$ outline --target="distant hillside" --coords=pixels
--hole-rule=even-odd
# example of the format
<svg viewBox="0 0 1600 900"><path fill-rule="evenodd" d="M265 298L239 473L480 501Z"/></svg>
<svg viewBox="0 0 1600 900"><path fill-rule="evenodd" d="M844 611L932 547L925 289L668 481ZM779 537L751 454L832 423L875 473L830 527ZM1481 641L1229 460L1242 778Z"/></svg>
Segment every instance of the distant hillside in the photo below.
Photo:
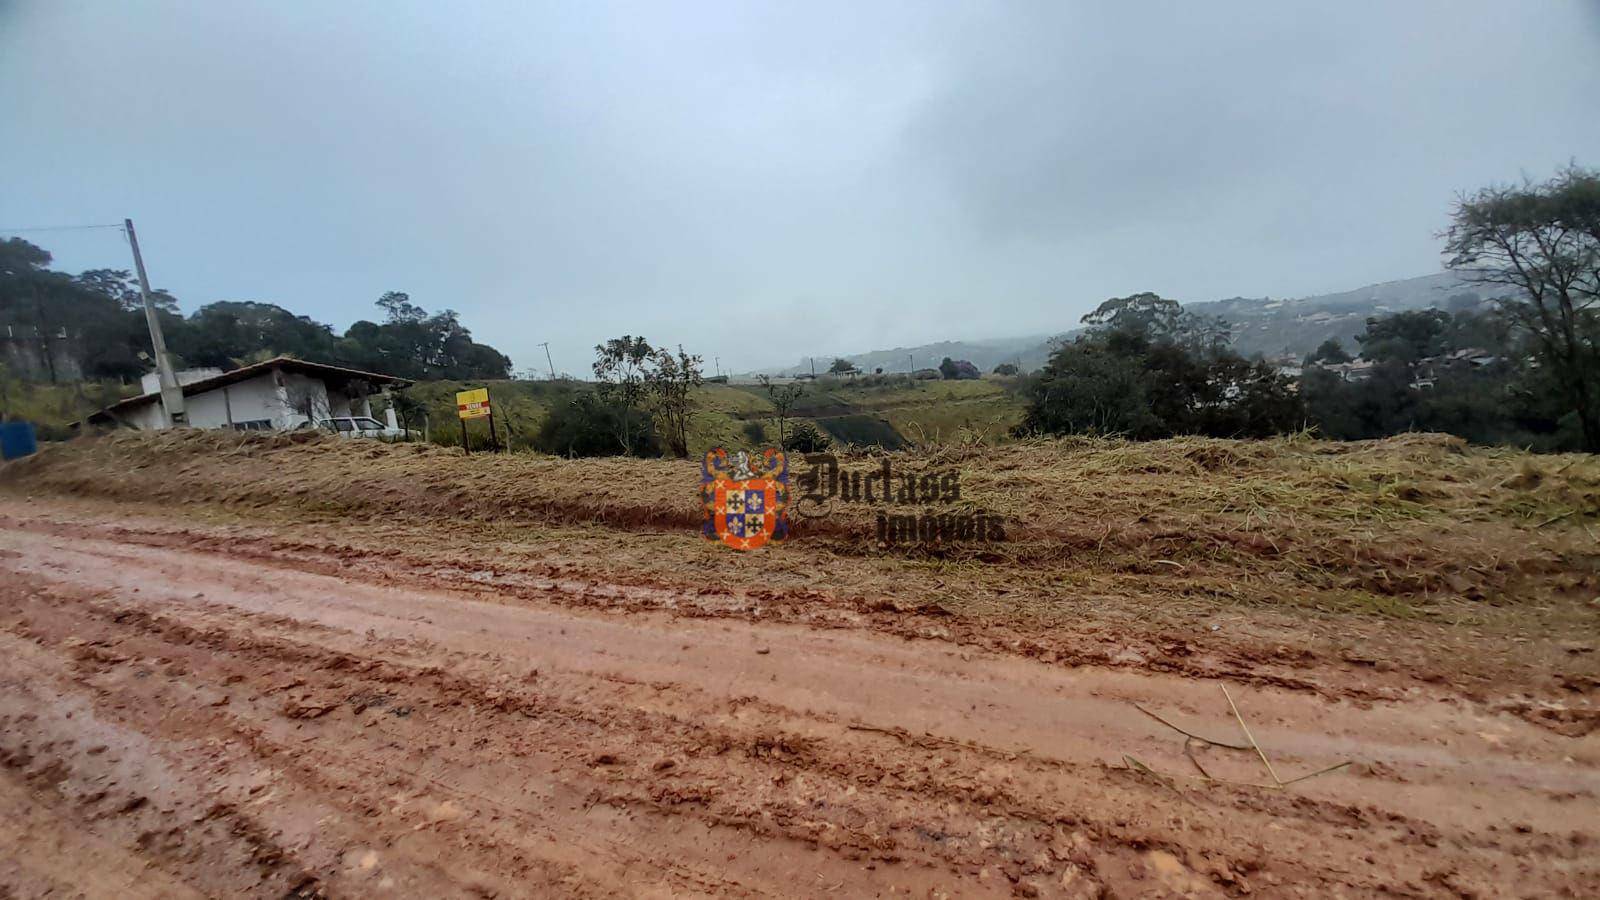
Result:
<svg viewBox="0 0 1600 900"><path fill-rule="evenodd" d="M1052 335L1038 334L1014 338L972 341L946 341L909 347L899 347L846 356L861 371L869 373L881 367L885 373L904 373L912 369L935 368L945 357L972 362L982 372L987 373L1000 363L1018 364L1025 370L1041 367L1048 357L1048 345ZM777 370L770 370L770 374L794 375L811 372L811 359L805 359L793 366ZM815 357L817 373L823 373L835 357L819 355Z"/></svg>
<svg viewBox="0 0 1600 900"><path fill-rule="evenodd" d="M1297 299L1241 298L1186 304L1186 308L1197 313L1220 316L1234 325L1234 349L1248 356L1256 354L1304 356L1328 338L1337 338L1352 352L1356 349L1355 336L1363 332L1366 318L1390 312L1447 306L1453 296L1470 295L1472 304L1484 299L1483 288L1466 283L1453 273L1444 273L1370 285L1351 291Z"/></svg>
<svg viewBox="0 0 1600 900"><path fill-rule="evenodd" d="M1247 356L1305 356L1328 338L1337 338L1352 352L1356 349L1355 336L1363 331L1368 317L1397 311L1446 306L1452 297L1470 294L1473 304L1487 298L1482 288L1465 282L1453 273L1443 273L1369 285L1351 291L1294 299L1237 297L1224 300L1186 303L1185 308L1197 313L1221 316L1234 325L1234 349ZM906 372L913 359L915 368L935 367L945 356L972 361L984 373L1004 362L1018 363L1025 372L1037 369L1047 361L1053 340L1071 339L1080 329L1075 322L1058 334L978 341L950 341L844 356L866 373L880 366L887 373ZM799 364L769 373L790 375L810 372L810 360L802 360ZM817 372L823 372L834 356L816 355Z"/></svg>

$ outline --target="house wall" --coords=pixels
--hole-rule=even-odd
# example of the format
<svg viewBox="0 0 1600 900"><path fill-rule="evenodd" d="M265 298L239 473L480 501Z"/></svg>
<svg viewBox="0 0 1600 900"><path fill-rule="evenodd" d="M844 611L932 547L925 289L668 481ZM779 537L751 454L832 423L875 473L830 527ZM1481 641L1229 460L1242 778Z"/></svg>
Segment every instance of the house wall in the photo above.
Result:
<svg viewBox="0 0 1600 900"><path fill-rule="evenodd" d="M223 428L250 422L268 421L268 428L280 428L287 415L279 398L273 374L269 372L248 380L187 397L185 403L190 423L195 428Z"/></svg>
<svg viewBox="0 0 1600 900"><path fill-rule="evenodd" d="M123 417L128 424L140 430L157 430L164 427L161 418L161 410L158 402L152 402L137 408Z"/></svg>
<svg viewBox="0 0 1600 900"><path fill-rule="evenodd" d="M291 409L297 405L294 399L309 393L315 408L314 419L354 416L371 416L370 400L363 396L353 396L337 389L330 389L323 380L292 373L284 373L284 384ZM295 425L305 420L305 416L298 413L290 413Z"/></svg>
<svg viewBox="0 0 1600 900"><path fill-rule="evenodd" d="M275 369L250 379L185 397L185 407L191 427L210 429L235 427L251 423L267 423L263 427L274 430L293 430L308 421L306 415L296 409L311 406L313 419L371 414L370 400L365 397L352 397L339 390L330 391L323 379ZM142 430L155 430L162 427L159 402L151 402L121 416L126 423Z"/></svg>
<svg viewBox="0 0 1600 900"><path fill-rule="evenodd" d="M215 367L206 367L180 370L174 373L180 386L186 385L223 374L223 370ZM141 387L142 393L157 393L160 389L160 379L159 372L149 372L141 376Z"/></svg>
<svg viewBox="0 0 1600 900"><path fill-rule="evenodd" d="M279 428L290 429L307 422L307 415L297 410L306 408L303 401L309 401L312 419L320 419L335 415L349 415L336 411L325 384L322 380L291 372L280 371L275 372L282 386L280 391L284 404L284 413Z"/></svg>

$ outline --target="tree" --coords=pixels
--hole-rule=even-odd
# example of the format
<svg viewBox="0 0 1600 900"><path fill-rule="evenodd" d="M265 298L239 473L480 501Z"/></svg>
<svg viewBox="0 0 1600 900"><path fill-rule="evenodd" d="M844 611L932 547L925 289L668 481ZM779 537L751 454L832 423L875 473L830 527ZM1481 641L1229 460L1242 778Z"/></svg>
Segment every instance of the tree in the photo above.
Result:
<svg viewBox="0 0 1600 900"><path fill-rule="evenodd" d="M142 314L125 310L119 299L102 287L112 279L98 271L75 278L49 269L51 253L17 237L0 242L0 322L10 326L12 337L29 342L17 374L26 377L41 377L52 382L84 376L126 378L143 372L136 353L149 346Z"/></svg>
<svg viewBox="0 0 1600 900"><path fill-rule="evenodd" d="M1210 316L1184 311L1179 317L1173 339L1192 352L1203 354L1219 353L1225 350L1232 344L1232 325L1225 319L1219 316Z"/></svg>
<svg viewBox="0 0 1600 900"><path fill-rule="evenodd" d="M693 391L703 383L700 356L686 354L680 345L675 355L664 348L656 350L651 367L646 371L645 379L652 393L658 431L672 454L679 458L688 458L688 424L693 405Z"/></svg>
<svg viewBox="0 0 1600 900"><path fill-rule="evenodd" d="M223 301L204 305L186 318L179 313L177 302L168 292L156 290L151 298L172 354L187 365L229 368L281 354L414 378L491 379L507 377L511 361L492 347L476 343L452 309L431 315L402 292L386 292L376 303L384 312L384 324L358 320L339 338L329 326L274 304L254 301ZM149 337L138 284L125 269L91 269L74 276L49 270L50 253L21 239L0 240L0 322L11 326L13 335L30 342L24 373L52 379L64 377L136 378L148 369Z"/></svg>
<svg viewBox="0 0 1600 900"><path fill-rule="evenodd" d="M1010 363L1002 363L993 368L993 374L1003 376L1014 376L1019 374L1019 369L1017 365Z"/></svg>
<svg viewBox="0 0 1600 900"><path fill-rule="evenodd" d="M17 336L33 338L33 352L38 358L37 367L44 370L51 384L57 382L56 355L53 339L65 328L59 304L53 301L62 294L63 277L47 269L52 257L50 253L20 238L12 238L0 244L0 312L4 312Z"/></svg>
<svg viewBox="0 0 1600 900"><path fill-rule="evenodd" d="M778 426L780 446L784 446L790 413L804 392L804 388L799 382L793 381L783 385L775 384L768 375L759 375L758 380L767 393L774 412L774 420Z"/></svg>
<svg viewBox="0 0 1600 900"><path fill-rule="evenodd" d="M1478 349L1494 355L1503 357L1518 355L1515 336L1507 319L1498 309L1488 312L1479 312L1475 306L1454 312L1442 340L1445 352L1466 349Z"/></svg>
<svg viewBox="0 0 1600 900"><path fill-rule="evenodd" d="M423 402L405 390L394 390L389 393L390 400L404 434L409 439L413 422L420 423L424 421L426 406ZM424 435L425 441L428 435Z"/></svg>
<svg viewBox="0 0 1600 900"><path fill-rule="evenodd" d="M645 338L625 335L595 346L596 359L591 368L599 383L597 391L601 398L616 408L614 434L625 455L633 455L636 449L634 441L637 431L635 424L639 409L650 393L646 380L647 366L655 352Z"/></svg>
<svg viewBox="0 0 1600 900"><path fill-rule="evenodd" d="M385 312L383 324L363 320L353 323L331 351L334 362L352 367L421 379L486 380L508 378L511 368L511 360L494 348L474 341L470 331L461 324L459 314L450 308L433 315L411 301L407 293L391 291L381 296L374 304Z"/></svg>
<svg viewBox="0 0 1600 900"><path fill-rule="evenodd" d="M1080 319L1092 330L1100 332L1117 331L1140 335L1152 342L1166 341L1178 344L1191 352L1203 354L1220 352L1228 348L1232 339L1232 326L1222 317L1202 315L1186 311L1178 301L1167 299L1153 292L1142 292L1124 297L1108 299Z"/></svg>
<svg viewBox="0 0 1600 900"><path fill-rule="evenodd" d="M53 258L49 252L21 238L13 237L0 242L0 277L13 278L35 273L46 270Z"/></svg>
<svg viewBox="0 0 1600 900"><path fill-rule="evenodd" d="M1508 324L1501 315L1478 312L1477 301L1452 314L1418 316L1408 312L1373 318L1363 339L1378 359L1362 379L1348 381L1323 368L1309 368L1299 383L1308 418L1325 436L1337 439L1371 439L1407 430L1440 431L1480 443L1507 443L1549 451L1582 446L1574 420L1566 429L1560 419L1571 412L1560 403L1560 390L1550 383L1548 368L1521 366L1522 354L1514 351ZM1491 358L1451 359L1449 353L1465 349L1481 350ZM1415 359L1432 357L1422 377Z"/></svg>
<svg viewBox="0 0 1600 900"><path fill-rule="evenodd" d="M1028 387L1029 407L1018 430L1025 433L1121 435L1137 438L1159 437L1164 425L1152 414L1143 369L1133 356L1114 352L1105 341L1090 339L1059 346L1037 377Z"/></svg>
<svg viewBox="0 0 1600 900"><path fill-rule="evenodd" d="M833 439L812 422L802 421L796 425L789 435L782 442L782 446L785 451L803 453L820 453L832 448Z"/></svg>
<svg viewBox="0 0 1600 900"><path fill-rule="evenodd" d="M1362 358L1376 362L1395 361L1413 367L1419 360L1443 354L1445 337L1452 318L1450 313L1436 309L1400 312L1367 319L1365 331L1356 337Z"/></svg>
<svg viewBox="0 0 1600 900"><path fill-rule="evenodd" d="M1452 225L1444 232L1446 265L1474 283L1515 293L1498 301L1499 308L1513 324L1529 336L1532 351L1543 368L1547 368L1579 424L1584 450L1600 453L1600 293L1600 174L1572 165L1541 185L1526 181L1520 186L1493 186L1459 198L1452 212Z"/></svg>
<svg viewBox="0 0 1600 900"><path fill-rule="evenodd" d="M1152 292L1142 292L1125 297L1111 298L1103 302L1093 311L1083 316L1080 321L1094 329L1117 330L1138 333L1152 339L1169 338L1176 334L1183 311L1178 301L1166 299Z"/></svg>
<svg viewBox="0 0 1600 900"><path fill-rule="evenodd" d="M835 358L832 362L828 370L829 374L845 374L857 371L855 365L848 360L841 358Z"/></svg>
<svg viewBox="0 0 1600 900"><path fill-rule="evenodd" d="M428 317L425 311L419 306L412 304L408 293L396 291L386 291L374 304L385 311L387 324L419 323Z"/></svg>
<svg viewBox="0 0 1600 900"><path fill-rule="evenodd" d="M621 446L628 448L627 453L642 456L659 456L659 445L649 417L640 416L624 419L621 405L609 403L595 394L581 393L566 403L554 405L532 441L536 449L549 454L573 457L622 456ZM617 434L622 428L628 431L626 438L619 441Z"/></svg>
<svg viewBox="0 0 1600 900"><path fill-rule="evenodd" d="M1180 434L1203 434L1222 437L1258 437L1297 428L1304 417L1300 400L1287 380L1266 362L1252 362L1227 349L1199 352L1166 339L1156 340L1137 330L1099 331L1057 348L1040 374L1028 386L1029 406L1020 430L1024 432L1115 434L1141 440Z"/></svg>
<svg viewBox="0 0 1600 900"><path fill-rule="evenodd" d="M969 361L963 360L954 360L949 357L945 357L938 367L942 378L949 380L966 380L980 378L980 373L976 366Z"/></svg>
<svg viewBox="0 0 1600 900"><path fill-rule="evenodd" d="M143 298L137 281L129 271L117 269L95 269L82 272L74 278L75 282L87 289L101 294L115 301L122 310L142 314ZM172 315L179 315L176 298L165 290L157 289L151 292L152 305L159 311Z"/></svg>
<svg viewBox="0 0 1600 900"><path fill-rule="evenodd" d="M1259 438L1294 430L1303 424L1305 417L1304 403L1289 380L1279 375L1275 367L1263 361L1251 361L1235 353L1221 351L1203 363L1203 386L1194 398L1183 432L1223 437Z"/></svg>
<svg viewBox="0 0 1600 900"><path fill-rule="evenodd" d="M1306 363L1324 363L1339 364L1351 362L1352 358L1342 345L1341 341L1336 338L1331 338L1322 342L1306 359Z"/></svg>
<svg viewBox="0 0 1600 900"><path fill-rule="evenodd" d="M175 320L168 332L168 345L190 365L234 368L261 351L269 351L268 356L285 355L308 360L325 361L333 357L336 343L331 327L273 304L250 301L222 301L202 306L186 320Z"/></svg>

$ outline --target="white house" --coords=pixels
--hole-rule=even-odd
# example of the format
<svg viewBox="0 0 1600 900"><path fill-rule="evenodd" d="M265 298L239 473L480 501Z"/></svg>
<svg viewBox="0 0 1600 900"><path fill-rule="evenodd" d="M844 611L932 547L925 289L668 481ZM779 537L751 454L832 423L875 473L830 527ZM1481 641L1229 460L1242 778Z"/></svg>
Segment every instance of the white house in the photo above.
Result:
<svg viewBox="0 0 1600 900"><path fill-rule="evenodd" d="M177 372L190 427L247 430L289 430L329 418L372 415L370 396L410 384L406 379L285 357L279 357L226 372L214 368ZM85 420L92 425L108 425L150 430L163 428L156 375L147 375L142 385L146 392L103 409ZM389 428L395 428L392 406L387 412Z"/></svg>

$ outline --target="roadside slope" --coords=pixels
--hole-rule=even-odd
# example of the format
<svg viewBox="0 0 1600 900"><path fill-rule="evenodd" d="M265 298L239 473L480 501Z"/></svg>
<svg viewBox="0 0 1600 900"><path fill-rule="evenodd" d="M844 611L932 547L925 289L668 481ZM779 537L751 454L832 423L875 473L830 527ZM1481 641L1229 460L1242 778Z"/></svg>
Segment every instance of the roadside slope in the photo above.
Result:
<svg viewBox="0 0 1600 900"><path fill-rule="evenodd" d="M1600 540L1600 460L1468 448L1453 439L1422 435L1358 444L1289 440L1247 442L1189 439L1140 444L1084 440L1023 443L1000 448L843 457L846 469L959 472L963 503L1007 514L1006 542L885 549L877 544L873 508L843 503L797 523L794 541L745 555L700 539L694 463L662 460L565 460L525 455L464 457L446 448L339 441L311 435L118 434L57 447L0 468L0 492L87 504L62 522L156 512L131 539L179 544L227 544L267 555L298 553L307 560L432 559L439 570L514 593L541 582L618 583L650 588L627 602L699 615L764 617L943 639L1067 665L1090 663L1238 679L1365 698L1418 687L1536 710L1554 703L1553 728L1592 728L1600 668ZM1328 665L1350 675L1328 686Z"/></svg>

